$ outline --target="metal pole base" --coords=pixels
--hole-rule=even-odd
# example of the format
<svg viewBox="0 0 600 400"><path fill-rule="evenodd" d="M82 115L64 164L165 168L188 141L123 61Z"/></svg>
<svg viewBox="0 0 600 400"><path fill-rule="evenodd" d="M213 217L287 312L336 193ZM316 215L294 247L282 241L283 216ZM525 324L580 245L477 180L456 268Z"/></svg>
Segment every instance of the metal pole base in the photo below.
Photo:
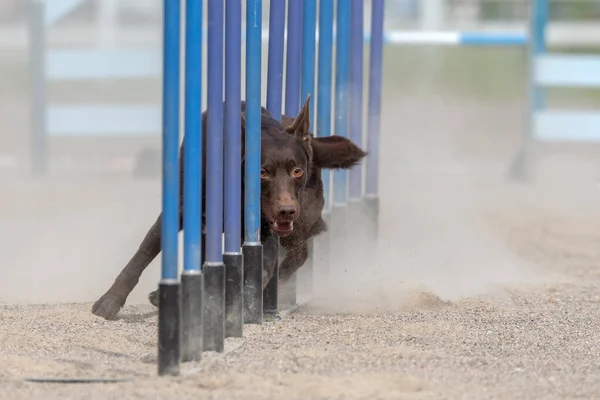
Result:
<svg viewBox="0 0 600 400"><path fill-rule="evenodd" d="M225 267L223 263L205 263L203 267L204 281L204 324L203 341L204 351L224 352L225 324Z"/></svg>
<svg viewBox="0 0 600 400"><path fill-rule="evenodd" d="M203 348L203 299L204 289L203 274L199 271L186 271L182 272L181 285L182 308L181 313L182 332L181 339L181 356L183 362L201 360Z"/></svg>
<svg viewBox="0 0 600 400"><path fill-rule="evenodd" d="M180 321L179 294L180 284L175 280L164 280L159 283L159 300L158 331L158 372L159 376L169 375L176 376L180 373L179 367L180 359Z"/></svg>
<svg viewBox="0 0 600 400"><path fill-rule="evenodd" d="M225 293L225 337L243 337L243 269L244 261L242 253L227 253L223 255L225 267L226 280Z"/></svg>
<svg viewBox="0 0 600 400"><path fill-rule="evenodd" d="M263 247L261 243L244 243L242 247L242 252L244 260L244 285L243 289L244 299L244 324L262 324L263 320L263 292L262 288L263 272Z"/></svg>

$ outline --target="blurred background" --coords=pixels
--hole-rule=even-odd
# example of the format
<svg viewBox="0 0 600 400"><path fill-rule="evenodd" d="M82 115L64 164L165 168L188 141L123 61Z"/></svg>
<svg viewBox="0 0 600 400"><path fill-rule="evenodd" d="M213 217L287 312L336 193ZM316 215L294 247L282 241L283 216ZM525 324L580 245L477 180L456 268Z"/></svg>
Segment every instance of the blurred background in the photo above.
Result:
<svg viewBox="0 0 600 400"><path fill-rule="evenodd" d="M160 75L126 79L68 80L47 81L36 87L33 80L38 53L31 52L31 34L44 35L46 53L52 49L142 49L150 52L140 68L161 70L162 0L73 0L62 18L42 26L32 24L31 2L24 0L0 0L0 238L3 250L0 256L0 302L92 301L101 295L127 261L160 211L160 119L161 82ZM398 200L398 193L391 193L397 179L405 179L402 193L405 199L412 193L411 208L421 204L420 212L409 216L417 226L416 214L427 220L430 210L438 209L437 219L473 205L456 198L450 211L432 203L427 208L422 199L444 197L456 189L475 198L472 182L500 180L518 149L526 121L526 50L522 47L464 47L388 44L384 51L382 151L382 199L384 206ZM525 0L386 0L385 25L386 30L458 30L526 33L529 2ZM600 48L600 0L552 0L548 37L551 50L597 53ZM31 177L31 169L40 153L35 151L35 134L41 126L34 113L35 105L69 106L95 103L110 104L113 108L138 107L146 111L136 121L114 120L109 116L79 120L66 135L56 131L47 137L48 169L43 176ZM588 145L548 145L536 168L540 181L555 181L559 175L569 181L576 176L592 186L597 183L597 150ZM579 90L549 90L550 103L594 107L599 103L598 93ZM145 302L146 294L156 286L158 271L156 261L130 299ZM392 244L403 240L414 252L416 236L405 232L405 237L383 223ZM146 127L144 134L128 134L128 125L140 123ZM267 41L263 42L263 79L266 83ZM124 133L116 131L102 132L102 127L122 124ZM268 1L263 1L263 25L268 28ZM370 1L366 0L365 29L370 28ZM76 130L77 123L97 128L91 133ZM450 186L447 175L469 178ZM440 221L429 220L432 229L439 232ZM400 224L406 215L394 215ZM436 179L443 184L434 188Z"/></svg>

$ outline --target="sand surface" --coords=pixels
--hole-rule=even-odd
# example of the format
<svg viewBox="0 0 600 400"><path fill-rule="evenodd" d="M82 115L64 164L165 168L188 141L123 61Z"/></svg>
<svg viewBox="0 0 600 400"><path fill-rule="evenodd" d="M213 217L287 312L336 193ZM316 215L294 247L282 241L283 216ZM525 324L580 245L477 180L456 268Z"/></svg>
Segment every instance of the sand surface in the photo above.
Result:
<svg viewBox="0 0 600 400"><path fill-rule="evenodd" d="M579 148L554 153L547 149L535 182L529 185L508 184L502 175L520 137L521 105L476 104L452 99L406 97L385 103L382 147L380 240L376 254L367 253L349 236L344 247L336 249L330 278L321 278L307 304L283 319L245 327L243 339L227 339L224 354L206 353L201 362L183 364L180 378L158 378L156 372L157 314L145 299L158 280L159 260L151 265L117 320L109 322L91 315L91 305L107 288L133 252L161 207L159 181L135 181L124 175L55 175L37 182L15 172L4 173L0 193L0 238L3 244L0 266L0 399L283 399L551 399L600 398L600 224L597 155L592 150ZM129 378L130 382L103 384L43 384L24 381L36 377L100 377Z"/></svg>

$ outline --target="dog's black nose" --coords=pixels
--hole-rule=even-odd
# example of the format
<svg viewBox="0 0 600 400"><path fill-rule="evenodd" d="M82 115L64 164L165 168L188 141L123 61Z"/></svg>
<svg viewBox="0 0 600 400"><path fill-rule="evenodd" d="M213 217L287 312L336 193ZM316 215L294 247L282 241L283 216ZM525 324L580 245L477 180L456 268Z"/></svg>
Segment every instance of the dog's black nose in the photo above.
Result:
<svg viewBox="0 0 600 400"><path fill-rule="evenodd" d="M296 211L295 207L289 206L283 206L279 208L279 218L286 219L292 218L295 214Z"/></svg>

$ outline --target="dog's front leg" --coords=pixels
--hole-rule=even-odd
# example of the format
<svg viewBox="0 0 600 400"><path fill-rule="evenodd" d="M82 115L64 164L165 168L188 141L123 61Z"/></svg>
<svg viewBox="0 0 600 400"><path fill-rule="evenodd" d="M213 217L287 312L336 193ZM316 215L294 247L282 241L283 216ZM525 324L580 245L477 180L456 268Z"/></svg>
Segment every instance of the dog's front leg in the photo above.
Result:
<svg viewBox="0 0 600 400"><path fill-rule="evenodd" d="M276 268L279 254L279 244L277 236L270 234L263 240L263 278L262 289L264 290L273 277L275 273Z"/></svg>
<svg viewBox="0 0 600 400"><path fill-rule="evenodd" d="M308 247L305 241L304 243L287 249L286 256L282 262L280 266L279 275L279 279L282 284L288 281L306 261L308 258Z"/></svg>
<svg viewBox="0 0 600 400"><path fill-rule="evenodd" d="M92 308L92 313L109 320L114 319L121 308L125 303L128 296L138 283L143 272L159 253L161 249L161 215L152 226L143 240L138 249L129 262L123 269L107 292L98 300L94 304Z"/></svg>

